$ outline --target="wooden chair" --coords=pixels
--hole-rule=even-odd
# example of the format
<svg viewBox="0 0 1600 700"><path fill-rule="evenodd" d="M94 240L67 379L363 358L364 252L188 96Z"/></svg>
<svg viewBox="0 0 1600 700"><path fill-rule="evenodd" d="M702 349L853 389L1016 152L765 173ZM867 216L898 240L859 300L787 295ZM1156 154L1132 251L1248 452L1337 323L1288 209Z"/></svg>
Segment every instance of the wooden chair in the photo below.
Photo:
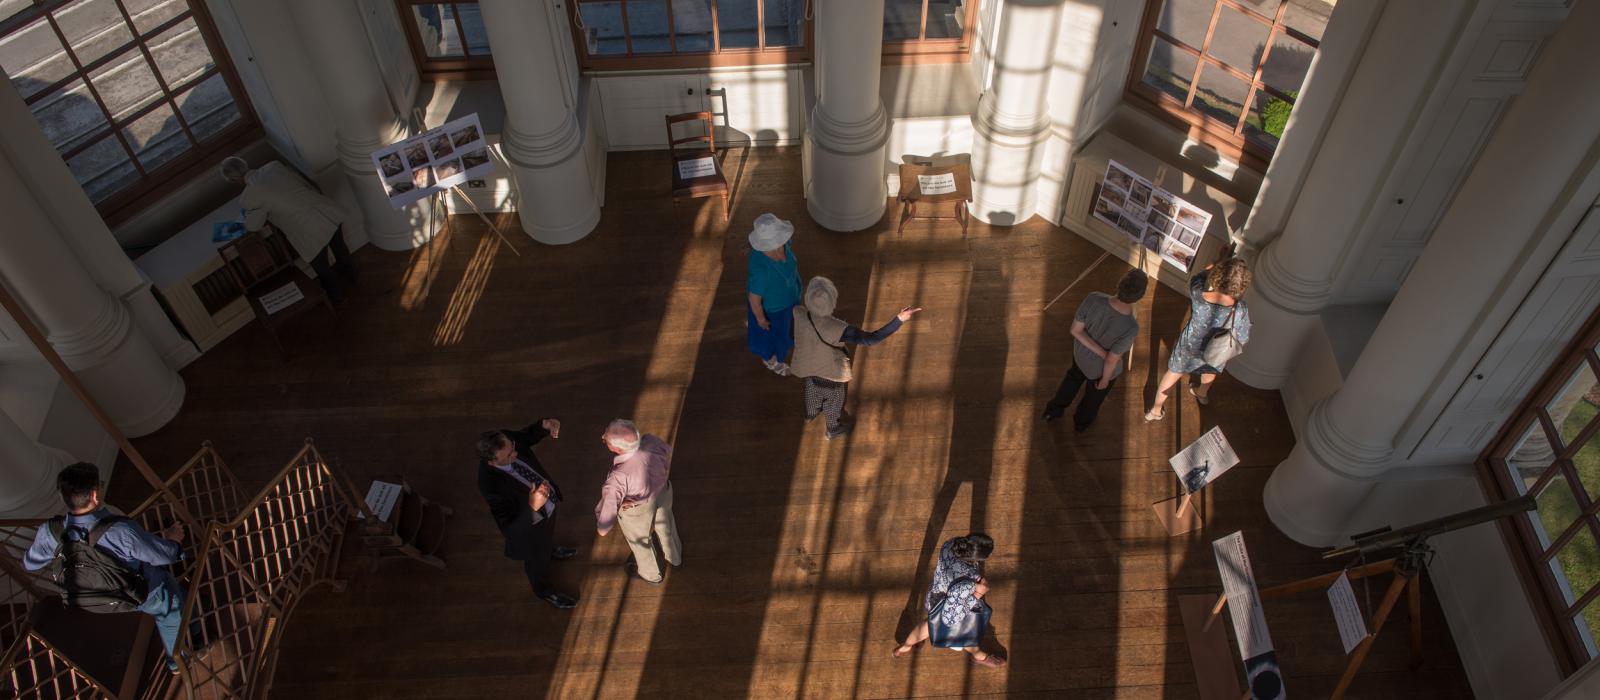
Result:
<svg viewBox="0 0 1600 700"><path fill-rule="evenodd" d="M713 118L713 112L706 111L665 116L669 150L672 162L672 182L671 193L675 207L680 198L695 198L713 196L721 196L725 222L729 217L729 187L720 162L716 157ZM698 121L704 125L704 133L680 138L674 138L674 126L680 123ZM711 166L710 172L689 177L684 177L684 170L695 165L703 166L702 159L709 159ZM705 149L694 148L680 154L679 145L704 141Z"/></svg>
<svg viewBox="0 0 1600 700"><path fill-rule="evenodd" d="M972 199L970 165L961 162L940 166L923 163L908 163L899 165L900 187L897 197L902 206L896 233L902 232L907 222L916 219L953 219L961 225L962 234L966 235L970 218L967 205ZM934 178L948 176L953 183L955 190L936 194L922 194L919 176ZM952 213L948 216L938 214L938 205L954 202ZM926 204L928 208L919 214L918 204Z"/></svg>
<svg viewBox="0 0 1600 700"><path fill-rule="evenodd" d="M262 326L266 329L281 353L288 356L278 334L278 328L296 317L320 304L331 313L333 307L321 285L296 265L297 255L285 236L270 227L260 232L251 232L220 247L218 252ZM289 286L297 288L302 298L274 312L268 312L262 298Z"/></svg>

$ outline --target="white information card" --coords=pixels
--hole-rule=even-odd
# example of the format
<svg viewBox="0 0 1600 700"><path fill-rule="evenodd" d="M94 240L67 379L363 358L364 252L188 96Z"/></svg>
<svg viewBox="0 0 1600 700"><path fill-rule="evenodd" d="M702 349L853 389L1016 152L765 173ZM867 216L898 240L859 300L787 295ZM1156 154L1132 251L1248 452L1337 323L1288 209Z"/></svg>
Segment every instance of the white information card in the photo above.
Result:
<svg viewBox="0 0 1600 700"><path fill-rule="evenodd" d="M1346 655L1348 654L1368 636L1364 620L1347 574L1342 574L1328 589L1328 595Z"/></svg>
<svg viewBox="0 0 1600 700"><path fill-rule="evenodd" d="M374 481L368 491L365 500L368 507L376 516L380 520L387 520L390 516L397 501L402 491L402 485L379 481Z"/></svg>
<svg viewBox="0 0 1600 700"><path fill-rule="evenodd" d="M1236 532L1213 542L1213 547L1242 658L1249 659L1271 651L1273 646L1259 598L1242 532Z"/></svg>
<svg viewBox="0 0 1600 700"><path fill-rule="evenodd" d="M920 194L927 196L954 193L956 189L954 173L944 173L932 175L917 175Z"/></svg>
<svg viewBox="0 0 1600 700"><path fill-rule="evenodd" d="M684 180L713 175L717 172L713 157L703 157L690 160L679 161L677 165L680 178Z"/></svg>
<svg viewBox="0 0 1600 700"><path fill-rule="evenodd" d="M1239 463L1239 458L1219 427L1215 426L1168 460L1170 464L1182 483L1187 493L1193 494L1217 478L1231 467Z"/></svg>
<svg viewBox="0 0 1600 700"><path fill-rule="evenodd" d="M265 311L270 315L289 307L305 298L296 283L291 282L284 286L262 295L260 301Z"/></svg>

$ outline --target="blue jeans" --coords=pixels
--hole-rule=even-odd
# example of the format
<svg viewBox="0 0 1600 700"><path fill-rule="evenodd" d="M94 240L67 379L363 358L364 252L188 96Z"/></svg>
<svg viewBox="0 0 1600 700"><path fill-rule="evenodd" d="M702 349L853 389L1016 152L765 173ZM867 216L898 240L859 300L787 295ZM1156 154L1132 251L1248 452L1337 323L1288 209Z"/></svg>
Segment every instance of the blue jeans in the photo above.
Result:
<svg viewBox="0 0 1600 700"><path fill-rule="evenodd" d="M174 650L182 621L183 606L186 595L182 587L172 575L164 569L156 567L145 567L145 574L150 586L146 600L138 609L154 618L158 633L167 653L167 664L169 669L177 669ZM199 627L197 623L191 627L191 642Z"/></svg>

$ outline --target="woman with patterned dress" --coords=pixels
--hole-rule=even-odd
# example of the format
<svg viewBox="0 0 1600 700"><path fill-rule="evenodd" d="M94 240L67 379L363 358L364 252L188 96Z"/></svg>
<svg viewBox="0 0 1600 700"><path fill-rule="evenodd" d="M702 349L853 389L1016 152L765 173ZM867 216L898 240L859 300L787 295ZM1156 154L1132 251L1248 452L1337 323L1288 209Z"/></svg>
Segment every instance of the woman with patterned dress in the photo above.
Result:
<svg viewBox="0 0 1600 700"><path fill-rule="evenodd" d="M967 652L973 663L997 669L1006 665L1005 659L986 653L978 647L985 629L974 624L969 618L986 614L986 604L982 600L989 590L988 582L982 575L982 563L993 551L993 539L982 532L947 540L941 547L933 581L928 590L924 602L929 616L917 625L893 654L897 658L904 656L924 640L931 639L934 646L957 649ZM966 631L959 637L952 636L957 631Z"/></svg>
<svg viewBox="0 0 1600 700"><path fill-rule="evenodd" d="M767 212L757 218L748 239L752 249L748 257L747 294L747 347L761 359L766 368L781 376L788 375L787 358L794 344L791 308L800 302L801 287L796 258L789 242L794 230L793 225Z"/></svg>
<svg viewBox="0 0 1600 700"><path fill-rule="evenodd" d="M1164 418L1163 406L1171 390L1184 376L1199 373L1200 379L1199 388L1190 387L1189 391L1201 405L1207 405L1210 385L1225 367L1208 365L1204 358L1206 347L1216 330L1231 327L1233 335L1241 345L1248 342L1251 323L1246 303L1241 298L1251 282L1251 271L1241 258L1230 257L1213 264L1190 281L1191 316L1169 355L1168 369L1161 380L1152 405L1144 416L1145 421L1158 421Z"/></svg>

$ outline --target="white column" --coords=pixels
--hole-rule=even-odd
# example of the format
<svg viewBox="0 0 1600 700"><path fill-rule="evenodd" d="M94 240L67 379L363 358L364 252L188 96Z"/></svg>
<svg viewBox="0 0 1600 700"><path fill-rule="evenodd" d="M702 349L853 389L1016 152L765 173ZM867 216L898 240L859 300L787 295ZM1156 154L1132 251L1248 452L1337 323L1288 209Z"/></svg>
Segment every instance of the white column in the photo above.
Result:
<svg viewBox="0 0 1600 700"><path fill-rule="evenodd" d="M119 427L131 437L152 433L176 415L185 394L181 377L167 365L146 336L137 327L128 307L97 284L66 242L62 232L33 195L29 183L10 154L0 153L0 211L5 212L5 234L0 236L0 280L31 314L50 343Z"/></svg>
<svg viewBox="0 0 1600 700"><path fill-rule="evenodd" d="M384 250L409 250L425 242L429 233L426 216L392 208L371 162L370 153L409 134L408 127L391 102L355 0L290 0L288 5L316 74L304 78L321 84L323 98L333 116L339 162L362 211L370 243ZM424 201L411 206L425 209L428 204Z"/></svg>
<svg viewBox="0 0 1600 700"><path fill-rule="evenodd" d="M506 112L500 148L511 166L519 194L518 211L523 230L536 241L548 244L567 244L583 238L593 230L600 218L600 202L584 150L587 134L579 119L577 89L568 70L572 48L565 22L557 21L563 11L543 1L513 0L483 0L478 4L488 33Z"/></svg>
<svg viewBox="0 0 1600 700"><path fill-rule="evenodd" d="M40 517L58 512L62 504L56 486L57 474L71 460L68 454L58 449L41 445L26 434L4 411L0 411L0 518L17 519Z"/></svg>
<svg viewBox="0 0 1600 700"><path fill-rule="evenodd" d="M816 102L808 122L804 149L807 210L818 224L834 231L856 231L871 227L881 219L887 203L885 146L889 135L888 118L880 93L884 0L814 0Z"/></svg>
<svg viewBox="0 0 1600 700"><path fill-rule="evenodd" d="M1546 217L1572 195L1567 190L1574 178L1586 174L1600 131L1600 90L1571 90L1572 85L1600 85L1600 58L1586 42L1600 31L1600 2L1579 4L1548 44L1526 84L1453 199L1423 253L1342 387L1312 409L1300 442L1273 473L1265 489L1265 509L1279 529L1304 544L1329 546L1345 536L1361 503L1394 462L1394 442L1405 424L1430 417L1416 415L1460 347L1477 334L1495 332L1481 327L1484 313L1504 291L1505 283L1526 265L1540 270L1547 261L1527 255L1547 236L1569 237L1570 231L1547 230Z"/></svg>
<svg viewBox="0 0 1600 700"><path fill-rule="evenodd" d="M1043 144L1052 123L1046 105L1062 0L1004 0L997 18L997 32L991 76L974 115L973 174L973 216L992 225L1014 225L1032 217L1035 207L1035 185L1044 155Z"/></svg>
<svg viewBox="0 0 1600 700"><path fill-rule="evenodd" d="M1454 20L1465 4L1389 2L1368 39L1374 7L1358 3L1336 8L1299 103L1243 233L1246 249L1260 249L1253 262L1254 281L1247 295L1254 325L1248 351L1230 363L1227 371L1253 387L1280 389L1293 371L1302 344L1331 298L1333 283L1372 210L1382 205L1376 201L1438 77L1436 68L1456 43ZM1359 59L1359 64L1343 92L1338 67ZM1283 170L1298 162L1302 165L1311 161L1302 183ZM1330 111L1334 114L1319 147L1310 152L1319 134L1319 124Z"/></svg>
<svg viewBox="0 0 1600 700"><path fill-rule="evenodd" d="M97 283L130 307L139 330L155 347L170 367L178 370L199 356L198 348L180 334L151 292L151 285L139 273L51 143L21 98L9 82L0 89L0 148L17 162L28 163L28 179L34 200L45 211Z"/></svg>

